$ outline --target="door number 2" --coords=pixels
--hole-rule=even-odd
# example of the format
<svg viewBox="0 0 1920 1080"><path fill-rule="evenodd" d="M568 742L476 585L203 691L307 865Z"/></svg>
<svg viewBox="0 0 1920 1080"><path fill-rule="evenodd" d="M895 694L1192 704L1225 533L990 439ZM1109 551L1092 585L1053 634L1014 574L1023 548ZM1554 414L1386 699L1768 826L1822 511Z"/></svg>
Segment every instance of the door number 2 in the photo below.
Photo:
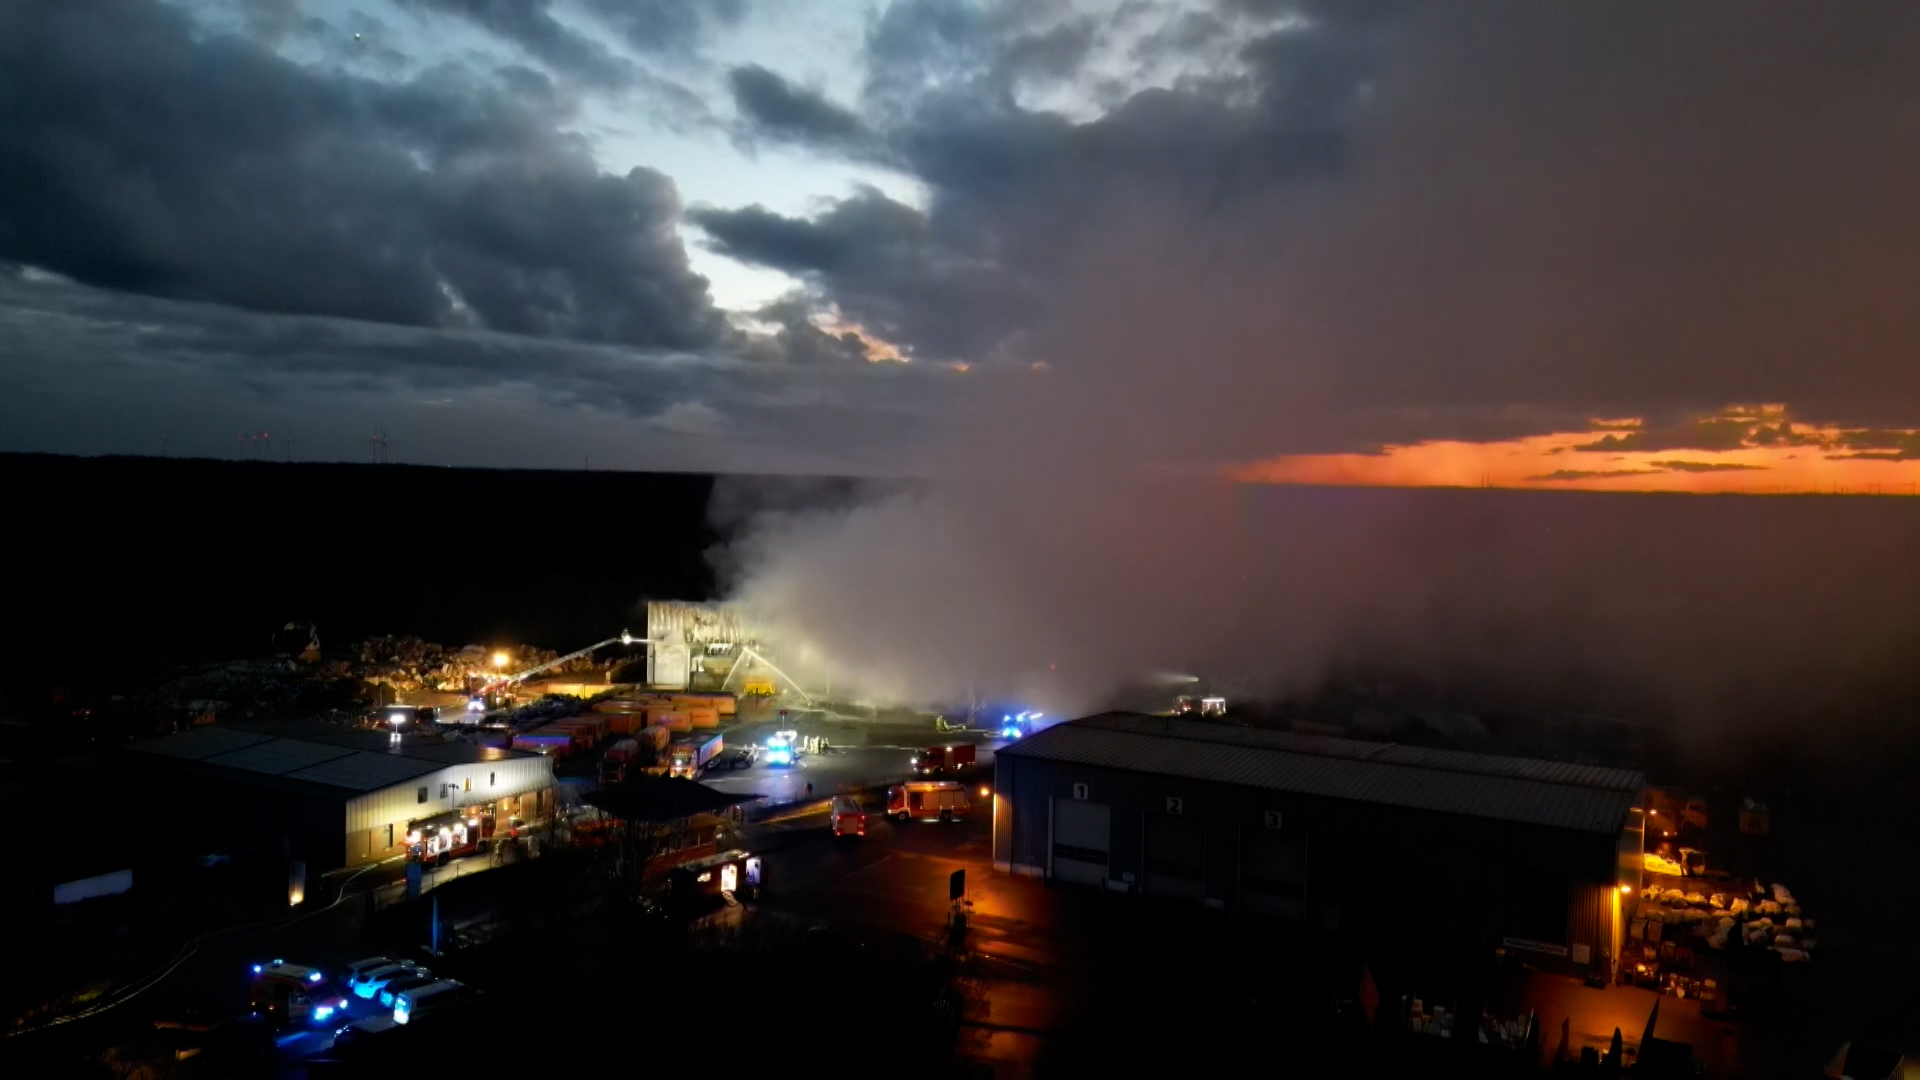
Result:
<svg viewBox="0 0 1920 1080"><path fill-rule="evenodd" d="M1179 797L1167 797L1165 801L1166 803L1166 812L1171 815L1178 815L1183 813L1183 798Z"/></svg>

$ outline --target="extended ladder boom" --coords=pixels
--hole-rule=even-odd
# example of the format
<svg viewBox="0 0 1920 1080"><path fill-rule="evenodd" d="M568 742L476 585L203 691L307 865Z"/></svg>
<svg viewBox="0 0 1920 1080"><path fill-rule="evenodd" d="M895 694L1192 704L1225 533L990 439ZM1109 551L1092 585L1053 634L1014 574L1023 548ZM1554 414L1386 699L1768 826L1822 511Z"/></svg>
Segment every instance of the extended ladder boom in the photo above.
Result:
<svg viewBox="0 0 1920 1080"><path fill-rule="evenodd" d="M635 641L628 632L623 631L621 635L598 642L592 645L506 677L505 681L514 682L522 681L531 676L588 655L605 646L618 643L630 645Z"/></svg>

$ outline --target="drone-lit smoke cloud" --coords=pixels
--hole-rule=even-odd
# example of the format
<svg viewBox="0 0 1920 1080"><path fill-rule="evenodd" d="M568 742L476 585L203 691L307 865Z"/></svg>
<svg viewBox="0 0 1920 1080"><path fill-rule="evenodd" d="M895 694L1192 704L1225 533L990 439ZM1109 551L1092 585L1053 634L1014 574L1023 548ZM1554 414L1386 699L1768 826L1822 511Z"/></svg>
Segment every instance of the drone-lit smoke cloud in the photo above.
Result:
<svg viewBox="0 0 1920 1080"><path fill-rule="evenodd" d="M1636 698L1700 722L1699 730L1859 699L1903 678L1900 659L1920 638L1915 616L1893 600L1920 580L1905 551L1920 537L1920 505L1237 489L1206 469L1300 449L1363 448L1397 425L1496 428L1518 412L1552 432L1569 418L1715 410L1737 400L1807 401L1815 419L1870 423L1881 406L1832 382L1830 364L1909 392L1912 372L1890 362L1917 338L1913 312L1870 283L1907 256L1868 223L1890 176L1914 176L1915 155L1890 138L1915 76L1880 52L1863 65L1837 62L1882 30L1910 51L1914 22L1893 13L1824 31L1775 6L1723 36L1707 11L1674 16L1670 48L1618 78L1614 61L1642 53L1633 18L1609 8L1509 21L1496 10L1432 6L1403 32L1410 45L1368 80L1366 104L1324 152L1280 160L1247 190L1203 189L1134 171L1105 184L995 191L997 204L938 187L931 218L994 206L988 227L1033 225L1069 197L1074 230L1049 234L1043 268L1015 235L1007 244L1048 282L1049 305L1018 351L1049 370L996 373L925 447L929 484L851 512L780 516L735 549L736 597L796 634L843 685L892 701L950 701L969 692L1051 691L1050 707L1091 707L1120 684L1167 666L1279 691L1310 684L1350 660L1547 695ZM1809 144L1830 148L1835 160L1775 170L1738 167ZM1805 260L1847 267L1828 282L1807 276Z"/></svg>

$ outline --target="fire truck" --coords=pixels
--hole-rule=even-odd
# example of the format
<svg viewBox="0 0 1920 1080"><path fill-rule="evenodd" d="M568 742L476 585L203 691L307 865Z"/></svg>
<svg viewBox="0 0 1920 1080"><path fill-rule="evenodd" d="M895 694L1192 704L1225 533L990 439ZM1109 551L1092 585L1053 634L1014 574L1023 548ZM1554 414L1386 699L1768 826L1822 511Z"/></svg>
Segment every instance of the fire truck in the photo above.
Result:
<svg viewBox="0 0 1920 1080"><path fill-rule="evenodd" d="M913 757L912 761L916 774L927 775L954 772L965 766L975 765L977 758L976 747L971 743L952 746L942 746L929 747Z"/></svg>
<svg viewBox="0 0 1920 1080"><path fill-rule="evenodd" d="M494 822L491 814L477 808L472 810L447 812L409 822L407 835L409 860L434 865L478 852L480 841L492 835Z"/></svg>

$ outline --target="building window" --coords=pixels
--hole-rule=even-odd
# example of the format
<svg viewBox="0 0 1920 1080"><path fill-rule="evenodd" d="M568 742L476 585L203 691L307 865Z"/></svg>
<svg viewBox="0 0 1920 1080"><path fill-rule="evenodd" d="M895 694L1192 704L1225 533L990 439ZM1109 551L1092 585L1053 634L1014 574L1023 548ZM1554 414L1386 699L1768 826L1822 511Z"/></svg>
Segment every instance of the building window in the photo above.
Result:
<svg viewBox="0 0 1920 1080"><path fill-rule="evenodd" d="M417 790L417 802L424 804L428 799L428 786L420 786Z"/></svg>
<svg viewBox="0 0 1920 1080"><path fill-rule="evenodd" d="M463 778L462 785L463 783L462 791L471 791L471 778Z"/></svg>
<svg viewBox="0 0 1920 1080"><path fill-rule="evenodd" d="M489 774L489 786L492 786L496 784L496 774L491 772Z"/></svg>
<svg viewBox="0 0 1920 1080"><path fill-rule="evenodd" d="M394 826L390 823L386 825L386 848L391 849L394 845Z"/></svg>

